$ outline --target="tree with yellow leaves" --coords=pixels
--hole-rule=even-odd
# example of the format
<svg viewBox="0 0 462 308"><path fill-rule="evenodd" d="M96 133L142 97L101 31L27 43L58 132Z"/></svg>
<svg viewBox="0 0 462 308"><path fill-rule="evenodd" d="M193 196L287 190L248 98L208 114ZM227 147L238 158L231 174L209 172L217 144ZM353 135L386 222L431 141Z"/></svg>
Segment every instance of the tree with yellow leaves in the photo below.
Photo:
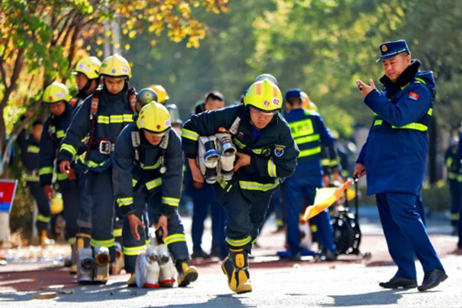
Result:
<svg viewBox="0 0 462 308"><path fill-rule="evenodd" d="M206 25L195 17L203 10L217 14L226 11L227 0L131 0L5 0L0 3L0 115L0 175L4 175L5 165L8 160L11 145L16 135L26 123L22 121L13 126L22 110L29 109L36 110L40 106L42 90L55 79L66 80L75 62L86 54L92 51L98 55L102 55L101 46L105 38L113 39L113 32L104 27L105 21L117 19L123 35L130 39L142 32L151 32L157 37L166 32L169 38L175 42L185 41L188 47L198 48L200 42L205 36ZM6 142L7 131L11 132L9 142ZM155 46L154 37L150 45ZM129 49L129 43L123 47Z"/></svg>

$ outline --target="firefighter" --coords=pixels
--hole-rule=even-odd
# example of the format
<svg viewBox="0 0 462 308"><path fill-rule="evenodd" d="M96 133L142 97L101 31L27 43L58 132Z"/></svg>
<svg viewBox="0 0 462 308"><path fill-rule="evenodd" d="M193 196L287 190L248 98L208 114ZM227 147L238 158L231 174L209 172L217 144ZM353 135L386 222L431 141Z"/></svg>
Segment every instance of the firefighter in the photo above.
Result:
<svg viewBox="0 0 462 308"><path fill-rule="evenodd" d="M189 256L183 227L178 211L182 180L183 157L181 150L181 139L171 127L169 112L163 105L153 102L143 106L136 122L129 125L122 131L117 141L114 156L114 169L113 178L116 201L124 216L123 233L123 246L125 258L125 270L132 275L126 284L134 285L136 280L135 273L136 257L146 249L146 204L150 207L157 207L160 215L157 219L156 229L162 228L165 236L164 241L167 245L173 257L178 273L178 285L182 287L186 286L197 279L198 275L197 270L189 264Z"/></svg>
<svg viewBox="0 0 462 308"><path fill-rule="evenodd" d="M90 57L86 57L77 62L73 74L75 77L78 90L78 94L77 95L78 101L76 105L79 106L84 100L86 98L96 90L99 84L100 79L100 75L101 61L96 57L92 56Z"/></svg>
<svg viewBox="0 0 462 308"><path fill-rule="evenodd" d="M110 254L110 260L114 262L116 255L114 234L113 236L114 204L112 177L112 155L117 137L126 124L133 122L133 113L136 100L133 88L129 88L129 81L131 77L131 71L130 66L126 59L119 55L113 55L104 59L100 71L103 85L102 89L87 97L73 118L72 122L62 143L58 157L59 165L61 172L68 172L72 170L71 163L74 159L81 141L85 136L89 136L88 144L85 156L83 160L87 173L87 188L93 204L91 214L91 244L95 256L106 254L107 249ZM95 282L106 283L107 275L102 267L100 274L95 278ZM100 259L106 261L105 256Z"/></svg>
<svg viewBox="0 0 462 308"><path fill-rule="evenodd" d="M157 96L157 97L156 101L161 104L165 105L168 101L169 100L169 96L165 88L161 85L153 85L149 87L154 90L156 92Z"/></svg>
<svg viewBox="0 0 462 308"><path fill-rule="evenodd" d="M25 168L25 174L23 178L26 182L38 208L38 213L36 222L37 232L38 230L41 245L45 245L48 241L48 232L49 230L51 217L49 201L45 194L44 194L39 182L40 141L43 130L43 123L38 120L33 123L29 136L24 128L17 137L17 143L20 149L20 154L21 160Z"/></svg>
<svg viewBox="0 0 462 308"><path fill-rule="evenodd" d="M301 255L312 255L313 252L300 246L300 232L298 224L305 205L313 205L317 188L323 187L323 169L321 165L321 151L322 147L329 155L325 159L329 161L337 161L337 153L334 146L335 140L318 113L304 109L302 91L296 88L285 92L285 106L288 112L284 116L288 123L295 141L300 151L298 158L298 162L295 173L284 182L282 191L284 195L287 214L287 230L286 235L288 251L278 252L279 256L294 259L299 259ZM317 228L316 234L319 243L322 247L322 253L328 261L336 260L336 250L332 228L328 211L325 210L312 219Z"/></svg>
<svg viewBox="0 0 462 308"><path fill-rule="evenodd" d="M83 142L79 147L75 164L75 169L78 180L80 192L80 205L78 222L79 230L76 237L77 239L77 249L81 249L85 247L90 247L91 229L91 199L86 188L86 177L84 161L85 153L87 146L88 136L85 136ZM77 62L73 74L75 78L78 90L77 99L75 103L75 109L74 113L77 113L77 109L81 107L84 100L86 98L96 90L99 84L100 75L101 61L96 57L86 57Z"/></svg>
<svg viewBox="0 0 462 308"><path fill-rule="evenodd" d="M77 254L75 244L75 237L78 230L77 221L77 217L79 209L79 191L75 173L70 169L69 177L64 173L54 169L56 156L62 141L71 122L73 111L70 101L71 97L67 88L65 85L55 81L45 89L43 99L51 114L45 123L40 143L40 167L39 171L40 179L40 184L43 188L45 195L48 199L52 199L55 194L55 190L53 186L53 177L55 177L57 189L62 195L64 204L63 216L66 223L66 231L65 236L71 247L72 254L70 271L75 274L76 270Z"/></svg>
<svg viewBox="0 0 462 308"><path fill-rule="evenodd" d="M411 58L410 51L405 40L399 40L380 44L379 49L382 56L377 60L382 63L384 75L380 80L385 87L384 91L377 90L371 78L369 85L357 79L356 84L364 98L364 102L376 115L373 121L367 140L360 153L353 174L359 178L367 173L367 193L376 195L377 204L384 233L391 257L398 267L396 274L389 281L378 284L384 288L415 288L417 284L416 279L415 256L419 259L425 272L423 282L417 289L422 292L435 287L447 278L442 264L430 241L416 205L423 182L428 148L428 129L431 122L435 85L432 72L419 71L420 61Z"/></svg>
<svg viewBox="0 0 462 308"><path fill-rule="evenodd" d="M282 95L277 85L265 78L253 83L248 89L244 98L244 104L194 115L185 123L182 134L184 150L195 182L204 183L204 177L197 164L198 148L198 142L201 136L211 136L220 131L228 131L232 136L232 140L238 150L232 179L228 181L218 178L216 188L218 199L227 212L226 235L226 241L229 253L222 264L222 269L227 276L230 289L237 293L249 292L253 290L249 279L248 258L252 243L257 237L267 209L272 192L278 187L281 179L290 176L295 168L298 150L291 136L289 127L279 112L282 105Z"/></svg>
<svg viewBox="0 0 462 308"><path fill-rule="evenodd" d="M153 89L149 88L143 88L138 92L137 97L136 110L135 114L138 115L142 107L147 104L153 102L157 102L158 99L157 94Z"/></svg>

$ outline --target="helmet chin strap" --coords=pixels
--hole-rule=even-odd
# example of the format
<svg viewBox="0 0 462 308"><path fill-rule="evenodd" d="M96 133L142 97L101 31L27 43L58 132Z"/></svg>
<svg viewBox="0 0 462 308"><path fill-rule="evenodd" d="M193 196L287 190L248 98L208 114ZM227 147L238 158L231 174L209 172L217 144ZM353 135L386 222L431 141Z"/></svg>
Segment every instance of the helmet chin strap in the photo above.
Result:
<svg viewBox="0 0 462 308"><path fill-rule="evenodd" d="M87 97L87 92L90 86L91 82L92 81L88 80L87 81L83 88L79 90L78 95L77 93L78 98L83 99Z"/></svg>
<svg viewBox="0 0 462 308"><path fill-rule="evenodd" d="M87 81L83 88L78 91L77 97L81 99L85 99L90 93L88 93L88 91L90 87L93 80L96 80L98 84L98 82L97 79L87 79Z"/></svg>

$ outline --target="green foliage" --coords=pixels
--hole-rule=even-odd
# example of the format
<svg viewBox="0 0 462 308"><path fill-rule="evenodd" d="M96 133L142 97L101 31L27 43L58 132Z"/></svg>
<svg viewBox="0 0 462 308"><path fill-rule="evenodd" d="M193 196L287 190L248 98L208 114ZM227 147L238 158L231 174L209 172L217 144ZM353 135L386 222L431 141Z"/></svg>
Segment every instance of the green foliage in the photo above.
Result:
<svg viewBox="0 0 462 308"><path fill-rule="evenodd" d="M451 201L450 197L449 188L447 181L441 180L434 185L425 185L422 190L422 196L425 206L433 210L438 211L449 210L450 208Z"/></svg>
<svg viewBox="0 0 462 308"><path fill-rule="evenodd" d="M406 26L403 30L415 52L414 55L418 58L422 60L424 69L430 69L434 71L437 81L437 98L435 108L436 116L441 119L440 124L443 129L447 130L457 127L461 121L462 107L462 100L460 94L460 87L462 80L462 73L460 69L460 59L462 59L462 36L460 35L462 27L462 2L455 0L441 0L437 1L424 0L420 1L412 1L409 6L408 14L404 17Z"/></svg>
<svg viewBox="0 0 462 308"><path fill-rule="evenodd" d="M16 159L9 170L9 174L10 178L14 178L19 179L13 206L10 213L10 228L11 232L20 232L27 237L31 235L32 231L34 206L34 201L27 185L26 181L21 180L23 167L19 159Z"/></svg>
<svg viewBox="0 0 462 308"><path fill-rule="evenodd" d="M458 60L462 55L462 38L459 34L462 27L462 3L456 0L444 1L391 0L387 1L349 0L332 1L300 0L295 1L283 0L249 1L235 0L230 2L227 15L208 15L204 19L208 26L206 39L198 50L187 49L182 45L175 45L162 38L154 49L146 48L150 36L142 35L135 40L127 56L134 61L134 82L137 87L144 87L156 82L165 85L173 102L178 104L184 118L204 92L213 89L223 91L229 102L238 99L242 92L257 75L263 72L272 73L278 78L282 91L295 87L303 88L318 106L328 125L344 136L350 136L355 124L369 125L373 114L363 103L353 82L358 78L365 80L374 79L377 86L381 87L378 80L383 74L381 65L375 63L380 42L398 39L407 39L415 57L422 60L424 69L433 69L437 75L438 94L435 109L435 116L444 118L443 130L455 126L462 111L458 93L461 77Z"/></svg>
<svg viewBox="0 0 462 308"><path fill-rule="evenodd" d="M170 102L178 105L183 118L188 117L195 103L202 98L206 91L218 90L224 93L228 103L238 99L243 91L258 74L253 70L248 63L253 54L255 42L253 31L253 22L263 8L273 8L271 1L263 0L245 1L238 0L229 2L227 14L198 16L208 25L207 34L198 49L189 49L183 44L176 44L169 41L167 37L161 37L154 48L148 47L151 37L147 35L138 35L131 43L131 48L126 57L133 63L133 82L138 90L153 84L161 84L169 91Z"/></svg>
<svg viewBox="0 0 462 308"><path fill-rule="evenodd" d="M445 180L440 180L434 185L424 185L421 192L422 198L423 198L424 206L434 211L442 211L449 210L451 202L448 184ZM367 195L365 186L361 186L360 191L360 205L375 205L376 203L375 195L371 196Z"/></svg>

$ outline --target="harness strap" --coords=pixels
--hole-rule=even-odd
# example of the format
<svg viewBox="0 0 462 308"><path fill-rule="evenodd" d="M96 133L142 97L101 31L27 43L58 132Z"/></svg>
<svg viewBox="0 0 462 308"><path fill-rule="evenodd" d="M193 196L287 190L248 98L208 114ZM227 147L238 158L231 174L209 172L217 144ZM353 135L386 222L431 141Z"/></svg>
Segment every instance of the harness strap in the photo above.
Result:
<svg viewBox="0 0 462 308"><path fill-rule="evenodd" d="M85 162L88 162L89 160L90 155L90 151L92 147L94 135L96 127L97 115L99 107L99 98L100 90L95 90L92 97L91 102L89 118L91 123L91 127L89 135L89 138L87 146L87 150L85 154Z"/></svg>

